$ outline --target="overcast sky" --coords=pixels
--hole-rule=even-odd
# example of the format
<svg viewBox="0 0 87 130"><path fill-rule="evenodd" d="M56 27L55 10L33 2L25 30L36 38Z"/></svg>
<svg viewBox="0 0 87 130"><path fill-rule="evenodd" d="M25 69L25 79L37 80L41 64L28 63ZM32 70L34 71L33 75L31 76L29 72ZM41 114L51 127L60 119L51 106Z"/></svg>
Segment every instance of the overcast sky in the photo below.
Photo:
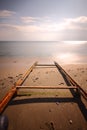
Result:
<svg viewBox="0 0 87 130"><path fill-rule="evenodd" d="M0 0L0 40L15 40L15 41L19 40L46 41L50 41L69 40L81 40L86 41L87 39L87 0Z"/></svg>

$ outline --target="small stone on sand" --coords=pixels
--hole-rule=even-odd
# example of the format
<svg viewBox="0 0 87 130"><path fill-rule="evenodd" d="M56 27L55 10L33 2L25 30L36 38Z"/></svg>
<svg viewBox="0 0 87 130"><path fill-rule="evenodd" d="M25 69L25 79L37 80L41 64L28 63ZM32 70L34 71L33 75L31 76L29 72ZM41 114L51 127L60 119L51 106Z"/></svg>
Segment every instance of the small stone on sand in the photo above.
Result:
<svg viewBox="0 0 87 130"><path fill-rule="evenodd" d="M69 120L69 123L72 124L72 120Z"/></svg>

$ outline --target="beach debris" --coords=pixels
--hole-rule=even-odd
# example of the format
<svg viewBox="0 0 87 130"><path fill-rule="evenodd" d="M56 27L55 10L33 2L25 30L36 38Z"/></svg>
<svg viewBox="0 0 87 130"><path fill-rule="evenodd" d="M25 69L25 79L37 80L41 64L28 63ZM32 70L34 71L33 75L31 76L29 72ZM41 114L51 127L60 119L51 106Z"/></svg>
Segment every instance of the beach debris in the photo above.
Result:
<svg viewBox="0 0 87 130"><path fill-rule="evenodd" d="M70 118L69 123L72 124L72 120Z"/></svg>
<svg viewBox="0 0 87 130"><path fill-rule="evenodd" d="M54 123L52 121L51 124L52 130L56 130L54 128Z"/></svg>
<svg viewBox="0 0 87 130"><path fill-rule="evenodd" d="M51 109L49 109L49 112L51 112Z"/></svg>
<svg viewBox="0 0 87 130"><path fill-rule="evenodd" d="M13 83L15 81L11 80L10 79L10 83Z"/></svg>
<svg viewBox="0 0 87 130"><path fill-rule="evenodd" d="M19 76L23 75L24 74L19 74Z"/></svg>
<svg viewBox="0 0 87 130"><path fill-rule="evenodd" d="M74 75L75 78L77 75Z"/></svg>
<svg viewBox="0 0 87 130"><path fill-rule="evenodd" d="M57 97L58 97L58 94L54 95Z"/></svg>
<svg viewBox="0 0 87 130"><path fill-rule="evenodd" d="M14 78L10 76L7 78L12 79Z"/></svg>
<svg viewBox="0 0 87 130"><path fill-rule="evenodd" d="M4 83L3 81L1 85L2 85L3 87Z"/></svg>
<svg viewBox="0 0 87 130"><path fill-rule="evenodd" d="M40 79L37 77L32 79L34 83L35 81L36 83L36 80Z"/></svg>
<svg viewBox="0 0 87 130"><path fill-rule="evenodd" d="M59 105L59 102L56 102L57 105Z"/></svg>
<svg viewBox="0 0 87 130"><path fill-rule="evenodd" d="M81 72L84 73L84 71Z"/></svg>
<svg viewBox="0 0 87 130"><path fill-rule="evenodd" d="M38 80L40 78L36 77L35 80Z"/></svg>
<svg viewBox="0 0 87 130"><path fill-rule="evenodd" d="M47 121L45 124L48 128L50 130L55 130L54 125L54 123L52 122L48 123Z"/></svg>
<svg viewBox="0 0 87 130"><path fill-rule="evenodd" d="M48 71L45 73L48 74Z"/></svg>
<svg viewBox="0 0 87 130"><path fill-rule="evenodd" d="M60 83L58 84L60 85L64 85L64 83L62 82Z"/></svg>
<svg viewBox="0 0 87 130"><path fill-rule="evenodd" d="M20 74L15 76L18 78L22 77L22 75L24 74Z"/></svg>

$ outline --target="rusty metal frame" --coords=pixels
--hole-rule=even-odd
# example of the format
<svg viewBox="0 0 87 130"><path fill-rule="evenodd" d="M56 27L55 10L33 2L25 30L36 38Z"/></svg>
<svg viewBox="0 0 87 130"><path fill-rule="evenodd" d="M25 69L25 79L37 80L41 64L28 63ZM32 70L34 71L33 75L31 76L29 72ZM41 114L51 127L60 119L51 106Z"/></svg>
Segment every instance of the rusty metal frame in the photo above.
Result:
<svg viewBox="0 0 87 130"><path fill-rule="evenodd" d="M77 82L73 79L71 77L60 65L56 62L54 62L57 68L62 70L63 72L66 76L72 85L77 87L77 89L79 89L85 96L87 99L87 94Z"/></svg>
<svg viewBox="0 0 87 130"><path fill-rule="evenodd" d="M17 90L20 89L77 89L77 87L75 86L16 86Z"/></svg>
<svg viewBox="0 0 87 130"><path fill-rule="evenodd" d="M27 71L22 77L23 78L20 78L12 88L6 95L2 100L1 102L0 100L0 113L2 113L5 108L14 95L18 92L16 91L20 89L20 88L25 89L74 89L78 90L79 89L85 96L87 100L87 94L81 87L81 86L76 83L64 69L56 62L53 63L55 64L37 64L37 62L35 62ZM32 86L21 86L26 79L32 71L36 66L55 66L64 73L68 80L70 81L71 85L72 86L34 86L36 87Z"/></svg>
<svg viewBox="0 0 87 130"><path fill-rule="evenodd" d="M37 62L35 62L27 71L22 77L22 78L19 79L13 87L12 85L12 88L0 102L0 113L2 113L2 112L5 108L6 106L12 98L14 95L15 93L16 95L17 90L16 86L18 85L22 85L25 80L34 68L36 66Z"/></svg>

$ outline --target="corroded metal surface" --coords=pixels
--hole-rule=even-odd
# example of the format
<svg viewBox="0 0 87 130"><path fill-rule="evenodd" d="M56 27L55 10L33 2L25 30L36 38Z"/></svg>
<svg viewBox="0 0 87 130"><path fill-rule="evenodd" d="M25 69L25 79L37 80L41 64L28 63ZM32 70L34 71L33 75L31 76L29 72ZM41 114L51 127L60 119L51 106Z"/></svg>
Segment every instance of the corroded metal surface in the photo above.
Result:
<svg viewBox="0 0 87 130"><path fill-rule="evenodd" d="M23 78L20 78L12 88L0 102L0 114L2 112L8 103L12 98L16 92L17 91L16 86L18 85L22 85L22 84L25 80L27 77L31 72L37 63L36 61L29 69L30 70L26 70L28 71L21 77Z"/></svg>

